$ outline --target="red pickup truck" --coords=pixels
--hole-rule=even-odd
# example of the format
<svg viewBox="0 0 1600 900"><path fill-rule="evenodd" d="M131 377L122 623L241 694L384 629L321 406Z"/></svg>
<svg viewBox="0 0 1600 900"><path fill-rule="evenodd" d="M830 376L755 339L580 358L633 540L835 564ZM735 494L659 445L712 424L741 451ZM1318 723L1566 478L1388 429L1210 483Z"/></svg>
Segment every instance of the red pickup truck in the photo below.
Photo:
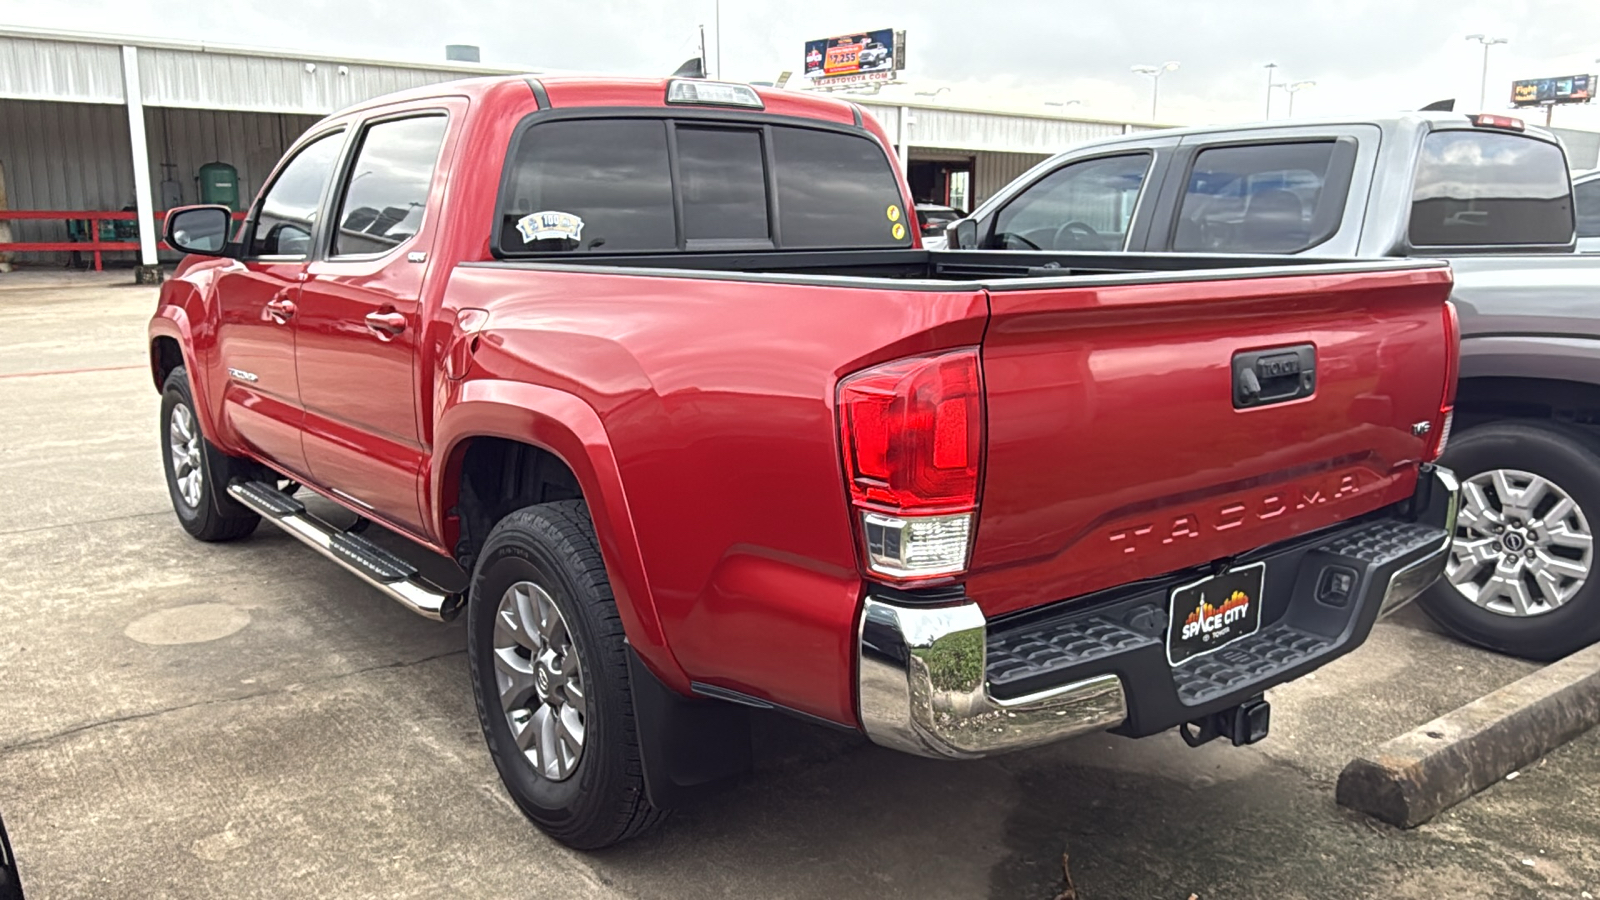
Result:
<svg viewBox="0 0 1600 900"><path fill-rule="evenodd" d="M465 610L472 681L488 746L511 797L544 830L575 847L601 847L640 831L686 791L749 765L749 710L774 709L862 733L881 745L931 757L973 758L1105 729L1136 737L1179 727L1191 742L1260 740L1269 725L1264 692L1359 646L1379 616L1410 599L1440 572L1455 513L1455 480L1433 464L1448 431L1457 343L1447 267L1430 261L921 250L910 195L880 127L847 101L695 79L501 78L457 82L377 99L326 118L295 143L236 233L220 207L190 207L168 216L168 241L191 254L165 286L148 334L170 492L180 523L199 540L239 539L266 519L414 611L444 621Z"/></svg>

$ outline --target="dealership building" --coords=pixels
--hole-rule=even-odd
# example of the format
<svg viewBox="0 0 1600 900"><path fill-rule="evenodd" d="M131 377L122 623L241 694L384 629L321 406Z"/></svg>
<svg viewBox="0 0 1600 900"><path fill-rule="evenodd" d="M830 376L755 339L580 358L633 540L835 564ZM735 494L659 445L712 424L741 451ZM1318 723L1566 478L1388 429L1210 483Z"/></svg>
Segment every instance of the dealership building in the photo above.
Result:
<svg viewBox="0 0 1600 900"><path fill-rule="evenodd" d="M352 103L406 88L489 74L538 74L538 70L479 65L474 47L433 64L346 58L244 47L6 27L0 29L0 245L10 241L34 245L13 253L18 262L44 264L139 263L143 274L155 274L160 215L171 207L198 202L223 202L241 210L247 207L286 148L318 118ZM1150 124L969 108L943 103L890 101L879 94L843 93L880 121L893 142L917 201L971 209L1046 156L1091 140L1150 129ZM1566 134L1576 167L1594 167L1600 135Z"/></svg>
<svg viewBox="0 0 1600 900"><path fill-rule="evenodd" d="M491 74L538 74L536 69L493 67L461 59L422 63L332 57L244 47L6 27L0 29L0 228L9 224L13 242L47 243L53 250L16 252L17 262L90 264L92 254L68 248L72 243L98 240L127 248L102 253L107 262L156 262L159 213L178 205L219 201L246 208L288 145L321 116L370 97L427 84ZM950 105L888 103L871 96L844 95L879 120L892 139L918 200L970 209L1044 157L1082 142L1148 127L1131 123L957 108Z"/></svg>

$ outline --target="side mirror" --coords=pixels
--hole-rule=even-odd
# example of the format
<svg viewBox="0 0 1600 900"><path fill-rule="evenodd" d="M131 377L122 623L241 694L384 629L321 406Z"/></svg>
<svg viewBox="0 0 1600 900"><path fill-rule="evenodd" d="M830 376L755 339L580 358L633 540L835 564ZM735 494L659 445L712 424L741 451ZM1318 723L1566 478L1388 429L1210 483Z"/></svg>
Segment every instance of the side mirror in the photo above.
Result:
<svg viewBox="0 0 1600 900"><path fill-rule="evenodd" d="M963 218L952 223L946 227L947 249L976 249L978 242L978 230L976 221L969 218Z"/></svg>
<svg viewBox="0 0 1600 900"><path fill-rule="evenodd" d="M191 206L173 210L166 215L164 230L164 239L169 246L185 253L212 256L221 256L225 255L232 218L231 211L225 206Z"/></svg>

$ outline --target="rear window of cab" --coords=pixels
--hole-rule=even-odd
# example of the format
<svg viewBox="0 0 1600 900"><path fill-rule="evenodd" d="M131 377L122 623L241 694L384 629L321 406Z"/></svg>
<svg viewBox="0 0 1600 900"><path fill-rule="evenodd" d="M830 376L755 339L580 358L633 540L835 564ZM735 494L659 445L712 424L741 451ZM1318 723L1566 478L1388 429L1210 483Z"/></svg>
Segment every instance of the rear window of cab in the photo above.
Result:
<svg viewBox="0 0 1600 900"><path fill-rule="evenodd" d="M1413 247L1451 247L1564 244L1573 239L1574 218L1568 168L1562 149L1554 143L1524 135L1474 129L1433 131L1425 137L1416 170L1409 226L1409 240Z"/></svg>
<svg viewBox="0 0 1600 900"><path fill-rule="evenodd" d="M558 119L520 127L509 151L498 208L497 256L506 257L555 254L741 250L904 248L910 246L915 212L904 209L898 183L881 146L866 135L824 128L776 124L750 124L703 118L614 117Z"/></svg>

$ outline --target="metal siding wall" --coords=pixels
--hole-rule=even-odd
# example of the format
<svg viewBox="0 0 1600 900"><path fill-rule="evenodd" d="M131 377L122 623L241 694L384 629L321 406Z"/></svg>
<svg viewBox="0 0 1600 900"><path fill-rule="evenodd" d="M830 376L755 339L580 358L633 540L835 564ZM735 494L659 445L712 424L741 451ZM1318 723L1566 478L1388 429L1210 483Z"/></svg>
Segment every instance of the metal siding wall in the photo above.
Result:
<svg viewBox="0 0 1600 900"><path fill-rule="evenodd" d="M974 168L973 189L974 200L972 205L974 209L1029 169L1048 158L1050 154L981 152L976 154L977 160Z"/></svg>
<svg viewBox="0 0 1600 900"><path fill-rule="evenodd" d="M120 104L124 102L120 47L109 45L0 36L0 98Z"/></svg>
<svg viewBox="0 0 1600 900"><path fill-rule="evenodd" d="M912 146L1019 153L1053 154L1090 140L1121 135L1127 130L1147 130L1149 126L1135 126L1117 122L1082 121L1045 116L914 106L908 106L911 122L908 131L908 141ZM892 138L897 135L898 106L862 103L863 107L882 123Z"/></svg>
<svg viewBox="0 0 1600 900"><path fill-rule="evenodd" d="M160 204L160 183L168 177L162 163L176 164L172 176L182 187L184 204L199 202L196 179L199 166L217 160L232 165L238 170L241 202L250 203L288 146L320 117L315 116L146 107L145 113L151 164L151 179L158 208Z"/></svg>
<svg viewBox="0 0 1600 900"><path fill-rule="evenodd" d="M0 99L0 162L5 168L8 208L18 210L118 210L136 203L126 112L123 106ZM212 160L226 162L239 169L242 202L250 202L289 144L318 120L318 116L231 112L147 107L145 112L155 199L159 208L159 184L165 177L161 162L176 163L174 178L183 186L184 203L198 202L195 176L199 166ZM12 223L14 241L67 241L64 221L16 221ZM19 261L36 262L62 261L62 254L18 254ZM111 254L112 260L134 254Z"/></svg>
<svg viewBox="0 0 1600 900"><path fill-rule="evenodd" d="M184 108L289 113L319 116L386 93L477 75L473 72L383 66L299 58L283 58L141 47L139 51L142 87L146 105ZM304 70L308 62L316 67L311 73ZM347 74L338 74L342 66Z"/></svg>
<svg viewBox="0 0 1600 900"><path fill-rule="evenodd" d="M17 210L122 209L135 201L126 109L121 106L0 99L0 161L5 167L9 208ZM63 241L68 239L64 221L14 221L12 225L14 241ZM18 254L18 260L59 259L59 254Z"/></svg>

